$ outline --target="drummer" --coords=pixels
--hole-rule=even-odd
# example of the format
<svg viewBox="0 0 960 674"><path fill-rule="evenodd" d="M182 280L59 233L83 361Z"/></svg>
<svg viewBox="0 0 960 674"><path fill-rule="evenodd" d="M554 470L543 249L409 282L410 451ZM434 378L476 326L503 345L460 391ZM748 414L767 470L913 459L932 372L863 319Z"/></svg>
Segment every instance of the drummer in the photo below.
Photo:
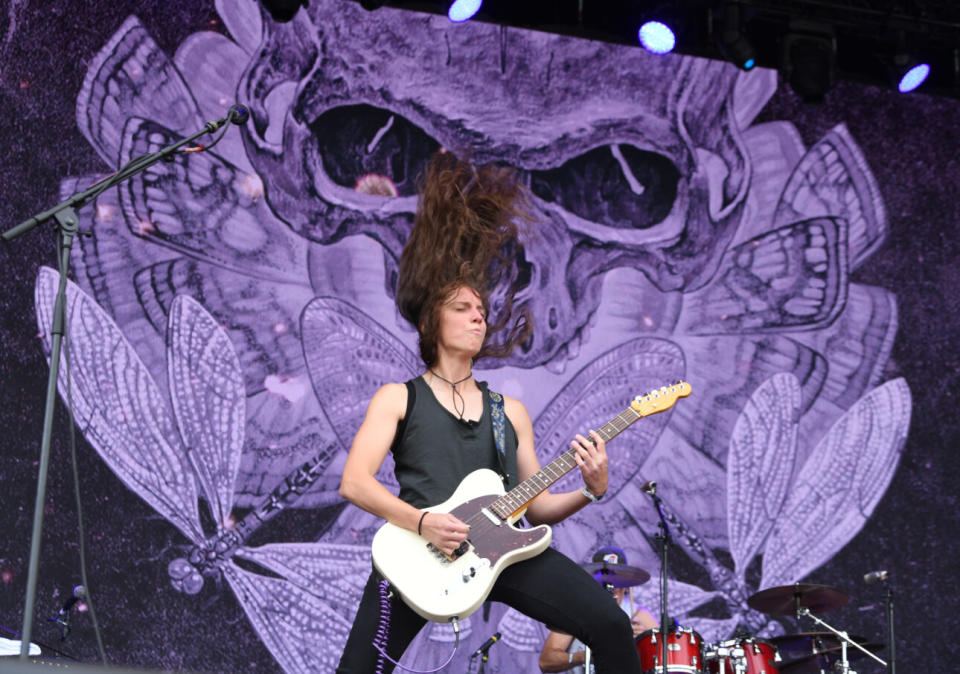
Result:
<svg viewBox="0 0 960 674"><path fill-rule="evenodd" d="M561 672L570 670L576 674L584 674L584 665L586 657L585 645L571 635L551 630L545 642L539 658L539 667L542 672ZM657 622L648 610L635 605L631 586L612 589L613 597L627 614L631 616L634 636L657 626ZM592 558L593 563L605 563L611 565L627 565L626 554L619 547L607 546L596 551Z"/></svg>

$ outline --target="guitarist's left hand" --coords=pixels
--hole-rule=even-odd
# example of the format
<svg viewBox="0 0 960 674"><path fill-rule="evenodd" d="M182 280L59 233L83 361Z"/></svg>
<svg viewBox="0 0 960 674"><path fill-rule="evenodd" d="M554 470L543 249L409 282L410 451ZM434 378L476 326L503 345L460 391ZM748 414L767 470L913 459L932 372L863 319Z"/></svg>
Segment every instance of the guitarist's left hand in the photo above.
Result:
<svg viewBox="0 0 960 674"><path fill-rule="evenodd" d="M596 431L590 430L592 441L577 433L576 440L571 441L571 446L576 450L575 459L580 468L585 485L590 492L597 496L603 496L607 490L608 478L608 461L604 441Z"/></svg>

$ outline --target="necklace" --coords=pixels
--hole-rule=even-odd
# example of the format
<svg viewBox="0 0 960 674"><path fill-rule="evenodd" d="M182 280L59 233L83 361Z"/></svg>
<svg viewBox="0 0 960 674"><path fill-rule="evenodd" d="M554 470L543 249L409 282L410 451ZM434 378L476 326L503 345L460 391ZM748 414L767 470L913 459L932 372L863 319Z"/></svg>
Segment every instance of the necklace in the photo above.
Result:
<svg viewBox="0 0 960 674"><path fill-rule="evenodd" d="M462 395L457 389L458 385L466 381L472 377L472 370L466 377L454 382L449 380L441 376L431 369L429 369L430 374L450 385L452 390L452 399L454 410L462 421L465 410L465 401ZM460 402L460 406L458 409L457 401L458 397Z"/></svg>

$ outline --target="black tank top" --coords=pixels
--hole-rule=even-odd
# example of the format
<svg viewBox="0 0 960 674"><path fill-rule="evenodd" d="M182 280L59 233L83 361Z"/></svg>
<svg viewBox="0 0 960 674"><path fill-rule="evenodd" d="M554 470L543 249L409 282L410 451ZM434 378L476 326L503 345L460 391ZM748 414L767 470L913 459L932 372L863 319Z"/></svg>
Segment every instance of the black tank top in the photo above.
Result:
<svg viewBox="0 0 960 674"><path fill-rule="evenodd" d="M483 397L483 413L478 421L461 420L440 404L422 376L407 382L408 398L407 412L398 429L398 434L392 448L395 462L395 474L400 487L399 498L418 508L432 506L447 500L464 477L472 471L482 468L492 469L505 478L505 486L508 490L517 484L517 464L516 451L518 442L515 430L509 420L505 418L504 455L500 454L494 441L490 396L485 382L477 382Z"/></svg>

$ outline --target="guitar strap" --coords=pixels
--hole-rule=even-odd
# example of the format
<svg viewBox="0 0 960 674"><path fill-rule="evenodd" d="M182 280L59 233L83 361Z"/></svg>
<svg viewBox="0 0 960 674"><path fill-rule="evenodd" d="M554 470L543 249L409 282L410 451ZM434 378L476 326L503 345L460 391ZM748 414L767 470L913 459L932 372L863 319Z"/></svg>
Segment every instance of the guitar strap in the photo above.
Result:
<svg viewBox="0 0 960 674"><path fill-rule="evenodd" d="M502 460L505 456L505 416L503 396L500 394L488 388L488 392L491 404L491 417L494 439L498 451Z"/></svg>
<svg viewBox="0 0 960 674"><path fill-rule="evenodd" d="M511 477L506 456L505 445L505 435L506 419L503 396L498 393L493 391L488 388L488 392L490 400L491 416L491 422L495 444L498 451L498 462L500 469L500 475L506 485L510 484Z"/></svg>

